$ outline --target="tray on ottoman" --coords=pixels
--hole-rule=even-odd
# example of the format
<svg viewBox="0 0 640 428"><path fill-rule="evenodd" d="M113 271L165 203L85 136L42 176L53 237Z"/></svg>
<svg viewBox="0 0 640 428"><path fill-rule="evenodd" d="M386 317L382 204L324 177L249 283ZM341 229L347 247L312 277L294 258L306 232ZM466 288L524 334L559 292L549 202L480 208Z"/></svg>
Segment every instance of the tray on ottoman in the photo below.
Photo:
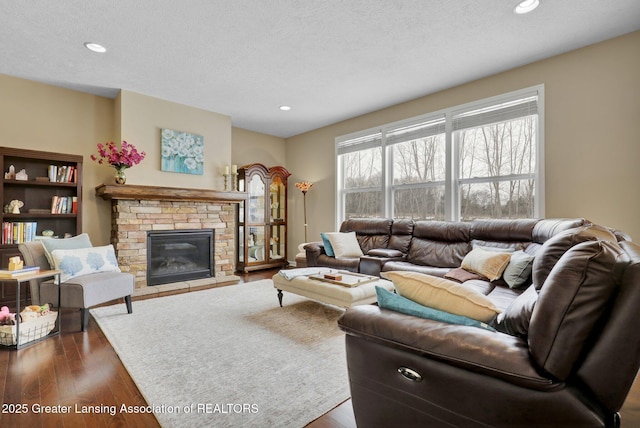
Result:
<svg viewBox="0 0 640 428"><path fill-rule="evenodd" d="M315 280L340 285L346 287L356 287L363 284L379 280L379 277L346 271L339 271L329 274L317 274L309 275L309 278Z"/></svg>

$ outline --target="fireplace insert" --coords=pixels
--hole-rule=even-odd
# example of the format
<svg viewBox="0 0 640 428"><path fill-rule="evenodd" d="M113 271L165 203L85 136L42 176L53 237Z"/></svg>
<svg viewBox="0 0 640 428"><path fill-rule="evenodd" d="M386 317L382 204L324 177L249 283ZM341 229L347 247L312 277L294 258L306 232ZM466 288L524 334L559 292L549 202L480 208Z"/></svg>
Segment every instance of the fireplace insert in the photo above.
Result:
<svg viewBox="0 0 640 428"><path fill-rule="evenodd" d="M214 229L197 229L195 230L179 230L153 231L147 232L147 282L148 286L205 278L214 277Z"/></svg>

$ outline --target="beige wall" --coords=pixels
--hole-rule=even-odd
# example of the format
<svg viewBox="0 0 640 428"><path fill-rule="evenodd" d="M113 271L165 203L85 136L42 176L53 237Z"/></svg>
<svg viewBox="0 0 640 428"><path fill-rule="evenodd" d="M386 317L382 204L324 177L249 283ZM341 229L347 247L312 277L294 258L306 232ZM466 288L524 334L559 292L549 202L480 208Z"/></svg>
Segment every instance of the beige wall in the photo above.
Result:
<svg viewBox="0 0 640 428"><path fill-rule="evenodd" d="M640 31L502 73L290 138L287 142L287 167L293 174L291 181L309 180L316 183L307 196L308 240L317 240L321 231L335 230L335 137L353 132L539 84L545 84L545 135L546 217L582 217L626 231L636 240L640 240L640 200L637 189L640 179ZM297 244L304 241L302 194L290 186L289 260L293 260Z"/></svg>
<svg viewBox="0 0 640 428"><path fill-rule="evenodd" d="M94 187L103 182L97 171L102 168L90 161L89 155L94 152L96 142L114 141L114 100L6 76L0 74L0 141L0 145L5 146L61 153L84 155L83 194L83 220L84 231L90 233L95 243L100 244L109 241L109 228L104 234L104 227L110 227L110 223L102 224L94 220L103 216L102 208L93 203L86 203L94 198Z"/></svg>
<svg viewBox="0 0 640 428"><path fill-rule="evenodd" d="M240 166L255 163L261 163L268 167L286 165L286 146L285 139L251 131L240 128L232 127L232 163Z"/></svg>

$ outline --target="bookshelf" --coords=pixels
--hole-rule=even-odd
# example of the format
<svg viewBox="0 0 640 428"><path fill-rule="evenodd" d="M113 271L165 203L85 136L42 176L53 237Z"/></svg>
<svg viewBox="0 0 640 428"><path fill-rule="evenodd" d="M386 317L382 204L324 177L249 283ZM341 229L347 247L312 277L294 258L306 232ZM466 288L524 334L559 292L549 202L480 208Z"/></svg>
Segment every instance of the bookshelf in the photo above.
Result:
<svg viewBox="0 0 640 428"><path fill-rule="evenodd" d="M0 196L2 203L2 233L0 237L0 269L7 269L8 259L19 254L18 243L41 238L43 231L52 231L54 236L62 238L66 235L76 235L82 232L82 171L83 159L82 155L65 154L15 148L0 147L0 163L3 169L1 177ZM0 303L7 302L16 304L15 284L0 282ZM13 200L22 201L19 212L13 212L10 206ZM7 177L12 165L15 176ZM23 169L27 179L20 174Z"/></svg>

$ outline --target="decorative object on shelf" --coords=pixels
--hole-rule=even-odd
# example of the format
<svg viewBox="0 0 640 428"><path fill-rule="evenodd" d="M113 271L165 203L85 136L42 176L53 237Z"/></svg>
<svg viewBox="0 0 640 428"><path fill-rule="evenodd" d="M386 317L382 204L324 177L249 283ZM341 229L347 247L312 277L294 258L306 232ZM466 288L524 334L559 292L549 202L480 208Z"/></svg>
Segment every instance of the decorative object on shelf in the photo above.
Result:
<svg viewBox="0 0 640 428"><path fill-rule="evenodd" d="M4 175L4 179L15 179L15 169L14 165L10 165L7 172Z"/></svg>
<svg viewBox="0 0 640 428"><path fill-rule="evenodd" d="M303 199L304 221L304 227L305 241L303 242L308 242L307 237L307 228L308 224L307 224L306 201L306 194L310 189L313 185L313 183L304 181L303 182L299 182L295 183L296 188L297 188L302 191L303 195Z"/></svg>
<svg viewBox="0 0 640 428"><path fill-rule="evenodd" d="M42 232L42 236L47 237L53 237L54 233L54 231L52 230L43 230Z"/></svg>
<svg viewBox="0 0 640 428"><path fill-rule="evenodd" d="M20 214L20 208L24 207L24 202L16 199L17 200L13 200L9 203L8 212L9 212L13 214Z"/></svg>
<svg viewBox="0 0 640 428"><path fill-rule="evenodd" d="M23 169L21 170L15 174L15 179L19 181L28 181L28 174L27 174L25 169Z"/></svg>
<svg viewBox="0 0 640 428"><path fill-rule="evenodd" d="M99 157L92 154L91 159L98 162L100 165L106 163L115 168L116 172L115 176L117 184L124 184L126 180L125 170L140 163L145 158L146 154L144 151L138 152L135 146L124 141L123 141L119 149L114 142L105 143L107 144L98 143L97 146Z"/></svg>
<svg viewBox="0 0 640 428"><path fill-rule="evenodd" d="M199 175L203 175L204 171L204 137L200 135L163 128L161 130L161 170L165 171Z"/></svg>

